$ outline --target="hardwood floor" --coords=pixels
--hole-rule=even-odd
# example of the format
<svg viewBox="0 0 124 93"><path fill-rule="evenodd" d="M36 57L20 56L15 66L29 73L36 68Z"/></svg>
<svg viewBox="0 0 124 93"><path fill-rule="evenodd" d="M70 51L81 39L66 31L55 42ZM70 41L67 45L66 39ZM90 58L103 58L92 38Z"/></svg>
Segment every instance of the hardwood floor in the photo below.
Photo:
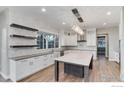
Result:
<svg viewBox="0 0 124 93"><path fill-rule="evenodd" d="M119 68L119 64L118 64L115 62L108 61L107 59L103 57L99 57L96 61L93 62L93 69L90 73L90 74L89 78L90 82L117 82L121 81L119 79L120 74L119 76L120 71ZM53 65L49 67L41 71L40 71L35 74L20 81L21 82L54 82L54 65ZM69 75L65 74L63 70L64 66L61 62L60 67L60 76L59 81L62 82L82 82L82 78L79 78L72 75Z"/></svg>

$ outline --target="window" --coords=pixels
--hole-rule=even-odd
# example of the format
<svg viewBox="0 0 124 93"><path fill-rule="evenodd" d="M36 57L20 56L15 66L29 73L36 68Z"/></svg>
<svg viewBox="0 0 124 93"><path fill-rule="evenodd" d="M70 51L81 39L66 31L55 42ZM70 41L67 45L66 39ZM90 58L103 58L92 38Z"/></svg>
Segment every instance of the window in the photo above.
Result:
<svg viewBox="0 0 124 93"><path fill-rule="evenodd" d="M55 37L55 48L58 48L59 46L59 39L57 35Z"/></svg>
<svg viewBox="0 0 124 93"><path fill-rule="evenodd" d="M44 38L43 46L45 46L42 48L46 49L46 39Z"/></svg>
<svg viewBox="0 0 124 93"><path fill-rule="evenodd" d="M37 42L38 46L40 49L53 48L58 48L59 46L59 37L56 35L48 33L43 32L39 32L38 35Z"/></svg>
<svg viewBox="0 0 124 93"><path fill-rule="evenodd" d="M54 35L50 34L46 34L45 38L46 38L48 44L48 48L54 48Z"/></svg>
<svg viewBox="0 0 124 93"><path fill-rule="evenodd" d="M39 34L37 38L37 42L38 48L43 49L43 34Z"/></svg>

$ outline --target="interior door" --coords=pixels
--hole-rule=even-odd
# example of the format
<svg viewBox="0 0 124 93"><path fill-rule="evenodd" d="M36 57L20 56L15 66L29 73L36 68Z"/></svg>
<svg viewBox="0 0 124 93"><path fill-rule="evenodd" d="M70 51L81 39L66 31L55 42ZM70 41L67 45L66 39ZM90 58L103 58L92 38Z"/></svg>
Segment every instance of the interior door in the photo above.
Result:
<svg viewBox="0 0 124 93"><path fill-rule="evenodd" d="M97 55L99 56L102 55L100 56L105 56L106 54L106 40L105 36L98 36L97 39Z"/></svg>

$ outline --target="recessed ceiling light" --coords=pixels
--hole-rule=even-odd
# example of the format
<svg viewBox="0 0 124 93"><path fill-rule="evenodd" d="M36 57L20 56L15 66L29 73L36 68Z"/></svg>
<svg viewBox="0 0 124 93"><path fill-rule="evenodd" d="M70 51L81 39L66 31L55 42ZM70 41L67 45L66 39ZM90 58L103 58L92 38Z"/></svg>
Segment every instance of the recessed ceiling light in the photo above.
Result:
<svg viewBox="0 0 124 93"><path fill-rule="evenodd" d="M63 22L61 23L64 25L67 23Z"/></svg>
<svg viewBox="0 0 124 93"><path fill-rule="evenodd" d="M111 12L109 11L108 10L107 15L111 15Z"/></svg>
<svg viewBox="0 0 124 93"><path fill-rule="evenodd" d="M46 12L46 9L44 8L41 9L42 12Z"/></svg>
<svg viewBox="0 0 124 93"><path fill-rule="evenodd" d="M103 23L103 25L106 25L108 23Z"/></svg>

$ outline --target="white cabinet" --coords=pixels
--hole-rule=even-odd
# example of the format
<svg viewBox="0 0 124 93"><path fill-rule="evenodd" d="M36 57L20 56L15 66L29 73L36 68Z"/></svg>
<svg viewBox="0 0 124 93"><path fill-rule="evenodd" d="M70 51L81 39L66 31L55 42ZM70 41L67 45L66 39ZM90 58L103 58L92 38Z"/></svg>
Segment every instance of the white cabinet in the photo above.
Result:
<svg viewBox="0 0 124 93"><path fill-rule="evenodd" d="M28 59L23 59L25 60L13 61L15 60L10 60L10 79L13 81L20 80L21 78L25 78L24 77L29 75L30 70L29 67L30 69Z"/></svg>
<svg viewBox="0 0 124 93"><path fill-rule="evenodd" d="M56 58L60 56L60 52L54 52L54 58Z"/></svg>
<svg viewBox="0 0 124 93"><path fill-rule="evenodd" d="M66 50L68 51L64 51L64 55L65 55L72 52L71 50Z"/></svg>
<svg viewBox="0 0 124 93"><path fill-rule="evenodd" d="M86 35L87 41L87 46L96 46L96 29L95 28L93 29L87 29Z"/></svg>
<svg viewBox="0 0 124 93"><path fill-rule="evenodd" d="M30 58L29 63L30 67L31 66L30 70L31 68L30 73L30 74L34 73L44 68L43 63L44 62L43 59L45 57L41 56L36 57Z"/></svg>
<svg viewBox="0 0 124 93"><path fill-rule="evenodd" d="M61 46L77 46L77 34L74 32L64 32L63 34L62 32L61 41Z"/></svg>
<svg viewBox="0 0 124 93"><path fill-rule="evenodd" d="M39 71L53 64L54 64L54 54L52 53L53 54L49 54L41 56L34 57L26 59L16 61L12 60L10 60L10 79L13 81L18 81L26 77Z"/></svg>
<svg viewBox="0 0 124 93"><path fill-rule="evenodd" d="M29 61L27 60L21 60L17 62L16 67L16 74L17 74L16 78L17 80L22 79L19 77L24 77L30 74L30 69L26 69L29 68L30 68ZM23 70L20 70L21 69Z"/></svg>
<svg viewBox="0 0 124 93"><path fill-rule="evenodd" d="M45 59L46 63L45 61L45 65L46 67L52 65L54 63L54 59L53 54L48 54Z"/></svg>
<svg viewBox="0 0 124 93"><path fill-rule="evenodd" d="M93 55L93 59L96 60L97 58L97 56L96 51L91 51L91 52Z"/></svg>

